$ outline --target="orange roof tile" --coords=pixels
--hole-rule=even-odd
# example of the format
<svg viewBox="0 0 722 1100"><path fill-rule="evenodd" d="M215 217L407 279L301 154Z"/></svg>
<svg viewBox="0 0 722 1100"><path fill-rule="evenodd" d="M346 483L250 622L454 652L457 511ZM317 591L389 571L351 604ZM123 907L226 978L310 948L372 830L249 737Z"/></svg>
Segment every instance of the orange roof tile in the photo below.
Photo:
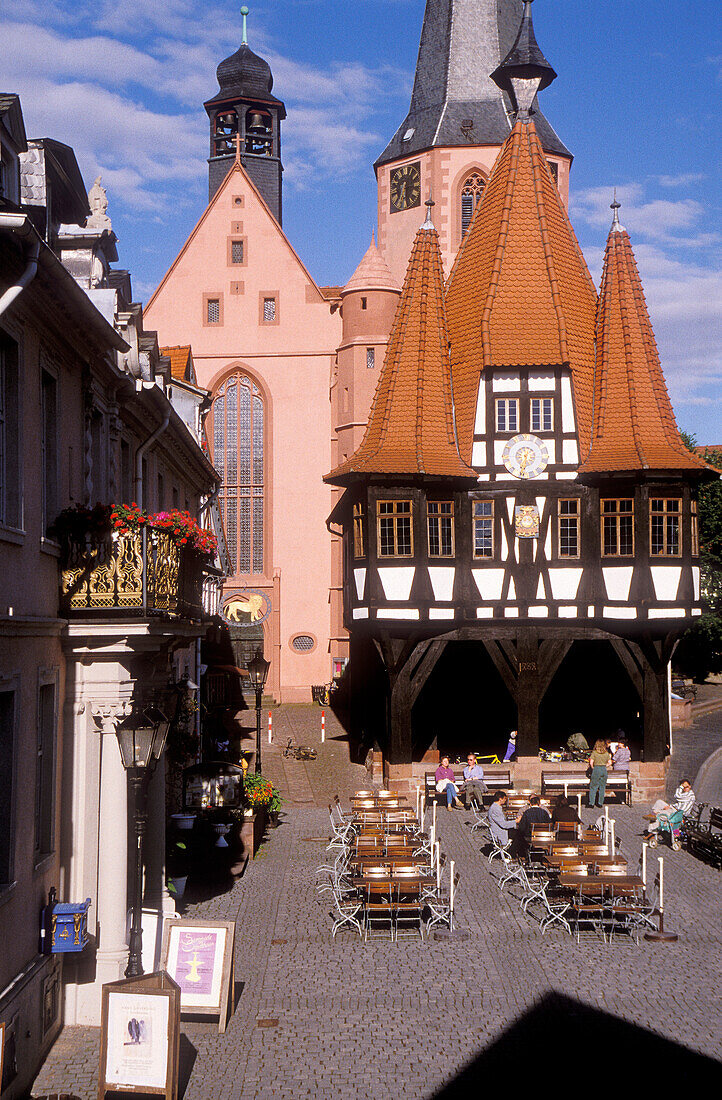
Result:
<svg viewBox="0 0 722 1100"><path fill-rule="evenodd" d="M607 243L597 315L597 358L594 393L594 420L590 450L579 471L588 473L650 469L701 470L706 463L689 450L679 434L667 389L637 267L628 233L618 222L615 209L615 218Z"/></svg>
<svg viewBox="0 0 722 1100"><path fill-rule="evenodd" d="M501 150L449 277L446 300L458 437L463 457L470 459L479 380L481 369L569 365L572 371L581 448L588 447L591 425L596 291L556 185L552 179L533 121L519 119Z"/></svg>
<svg viewBox="0 0 722 1100"><path fill-rule="evenodd" d="M428 220L417 234L364 437L357 451L347 460L326 476L325 480L346 485L355 475L382 474L412 476L421 474L451 478L476 479L475 473L460 458L456 439L448 357L448 338L445 314L443 272L438 234Z"/></svg>
<svg viewBox="0 0 722 1100"><path fill-rule="evenodd" d="M375 237L372 230L371 243L355 271L343 289L344 294L354 290L383 289L392 289L398 291L398 284L375 242Z"/></svg>
<svg viewBox="0 0 722 1100"><path fill-rule="evenodd" d="M179 346L160 348L160 354L170 358L171 362L171 371L172 377L180 381L185 381L194 383L194 372L192 367L191 346Z"/></svg>

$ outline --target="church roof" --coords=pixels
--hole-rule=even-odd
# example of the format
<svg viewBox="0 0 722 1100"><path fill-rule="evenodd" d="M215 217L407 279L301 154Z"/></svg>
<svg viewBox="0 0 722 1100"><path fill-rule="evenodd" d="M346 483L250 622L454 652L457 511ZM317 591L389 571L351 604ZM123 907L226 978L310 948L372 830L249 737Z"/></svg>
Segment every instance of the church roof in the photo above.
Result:
<svg viewBox="0 0 722 1100"><path fill-rule="evenodd" d="M514 46L522 20L523 4L518 0L427 0L410 109L406 118L376 163L375 167L438 146L502 145L512 127L513 107L508 94L501 91L490 76ZM542 145L548 153L570 157L569 152L538 108L535 117Z"/></svg>
<svg viewBox="0 0 722 1100"><path fill-rule="evenodd" d="M272 95L273 81L272 71L268 62L252 51L245 41L237 51L219 63L217 70L217 77L220 91L204 106L240 99L253 100L283 106L282 101Z"/></svg>
<svg viewBox="0 0 722 1100"><path fill-rule="evenodd" d="M325 480L344 485L358 475L422 475L476 480L476 475L460 458L456 439L448 357L448 339L444 305L443 269L438 234L428 218L416 236L384 363L375 394L365 434L360 446L351 457L326 476Z"/></svg>
<svg viewBox="0 0 722 1100"><path fill-rule="evenodd" d="M518 120L502 148L449 277L446 300L457 429L462 455L470 459L480 369L568 365L572 371L581 448L589 446L592 415L596 291L563 203L552 178L533 121Z"/></svg>
<svg viewBox="0 0 722 1100"><path fill-rule="evenodd" d="M353 274L343 289L344 294L355 290L388 289L399 291L397 283L381 252L376 245L373 231L370 245Z"/></svg>
<svg viewBox="0 0 722 1100"><path fill-rule="evenodd" d="M618 222L615 202L615 217L607 242L597 316L597 353L594 390L594 418L590 449L580 468L582 473L644 470L702 470L707 464L687 448L679 433L667 389L637 267L628 233Z"/></svg>

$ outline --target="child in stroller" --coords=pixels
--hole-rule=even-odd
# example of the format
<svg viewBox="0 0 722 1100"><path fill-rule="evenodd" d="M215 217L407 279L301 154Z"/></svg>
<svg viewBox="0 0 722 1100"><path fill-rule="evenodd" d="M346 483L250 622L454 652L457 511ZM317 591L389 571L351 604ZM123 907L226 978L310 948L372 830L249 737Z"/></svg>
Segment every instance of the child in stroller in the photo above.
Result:
<svg viewBox="0 0 722 1100"><path fill-rule="evenodd" d="M683 817L690 812L695 802L694 792L688 779L682 779L675 793L674 800L671 804L659 799L652 807L652 813L648 816L649 824L647 830L649 837L649 845L653 848L657 846L660 834L669 836L670 845L676 852L681 849L681 834Z"/></svg>

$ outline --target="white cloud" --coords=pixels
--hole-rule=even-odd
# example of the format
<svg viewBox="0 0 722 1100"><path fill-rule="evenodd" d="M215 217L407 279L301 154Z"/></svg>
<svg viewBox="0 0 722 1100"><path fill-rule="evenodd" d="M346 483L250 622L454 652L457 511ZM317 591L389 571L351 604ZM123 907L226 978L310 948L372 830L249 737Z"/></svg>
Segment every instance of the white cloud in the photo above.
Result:
<svg viewBox="0 0 722 1100"><path fill-rule="evenodd" d="M617 199L621 204L620 219L632 235L647 236L660 241L678 241L682 244L700 246L713 242L707 234L695 238L686 237L682 239L674 236L677 232L694 228L704 215L705 209L701 203L689 198L677 200L655 199L644 201L644 189L638 182L616 187ZM590 188L573 194L570 203L570 211L573 219L579 219L594 227L610 227L612 219L610 204L615 189L611 186Z"/></svg>
<svg viewBox="0 0 722 1100"><path fill-rule="evenodd" d="M663 186L669 188L688 186L693 183L700 182L706 178L705 173L683 173L675 176L669 175L664 175L657 177L659 183Z"/></svg>

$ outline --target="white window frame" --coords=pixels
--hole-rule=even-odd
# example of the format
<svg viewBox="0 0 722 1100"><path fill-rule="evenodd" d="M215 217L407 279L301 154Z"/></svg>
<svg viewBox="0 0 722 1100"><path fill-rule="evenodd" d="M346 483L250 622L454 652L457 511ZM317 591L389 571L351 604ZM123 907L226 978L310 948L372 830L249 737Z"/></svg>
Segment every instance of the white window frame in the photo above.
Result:
<svg viewBox="0 0 722 1100"><path fill-rule="evenodd" d="M531 399L530 406L530 429L532 433L551 432L554 430L554 402L553 397L536 397ZM549 422L548 426L544 423L547 411L549 415ZM535 425L535 413L537 418L537 422Z"/></svg>
<svg viewBox="0 0 722 1100"><path fill-rule="evenodd" d="M495 403L496 432L515 433L519 431L519 398L508 397L510 398L496 398ZM512 408L514 413L514 425L510 424L512 419L511 414Z"/></svg>

